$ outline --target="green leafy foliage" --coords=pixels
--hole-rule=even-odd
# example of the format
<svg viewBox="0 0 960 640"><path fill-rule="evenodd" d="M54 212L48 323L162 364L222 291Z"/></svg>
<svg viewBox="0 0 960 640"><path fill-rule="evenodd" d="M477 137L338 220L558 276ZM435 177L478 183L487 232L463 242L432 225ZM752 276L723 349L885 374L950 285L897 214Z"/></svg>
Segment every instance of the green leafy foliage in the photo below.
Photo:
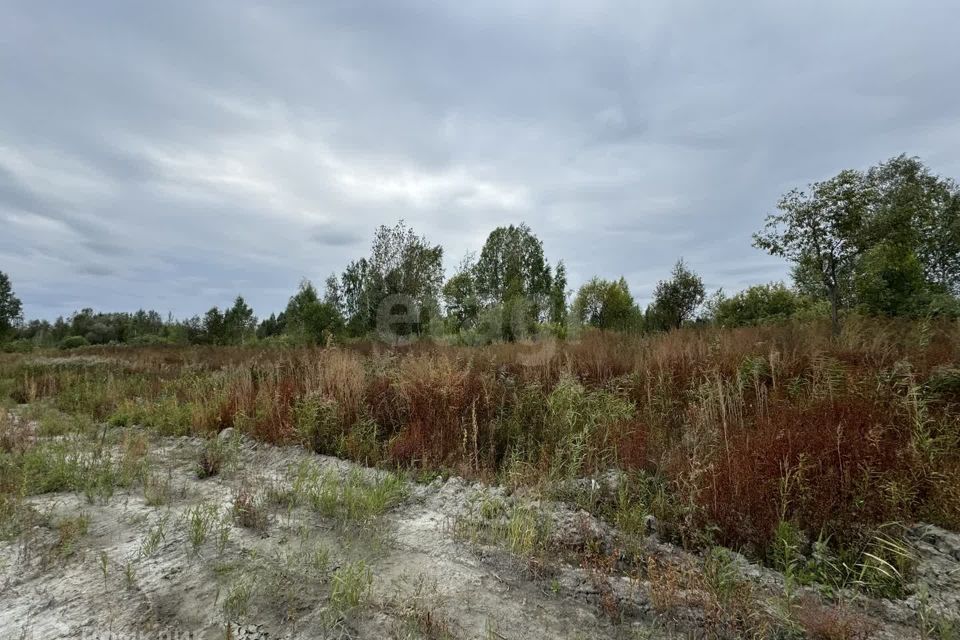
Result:
<svg viewBox="0 0 960 640"><path fill-rule="evenodd" d="M471 256L467 256L461 263L456 272L444 285L442 292L447 314L451 321L452 328L458 331L468 328L475 323L480 313L481 305L473 272L475 267Z"/></svg>
<svg viewBox="0 0 960 640"><path fill-rule="evenodd" d="M525 223L516 226L500 227L491 232L484 245L473 271L477 296L486 308L499 308L501 312L500 332L503 338L511 340L520 339L534 332L536 323L557 310L559 294L554 288L551 270L544 254L542 243Z"/></svg>
<svg viewBox="0 0 960 640"><path fill-rule="evenodd" d="M784 195L778 205L779 213L769 216L764 231L754 235L754 245L793 263L794 282L801 293L830 301L834 333L839 331L841 310L855 307L870 315L952 315L958 311L954 300L960 291L960 189L954 181L935 176L918 159L901 155L863 171L846 170L827 180L811 184L808 192L793 190Z"/></svg>
<svg viewBox="0 0 960 640"><path fill-rule="evenodd" d="M719 325L725 327L751 326L783 322L795 316L798 312L811 306L811 302L781 283L772 283L761 285L754 285L728 298L721 293L709 302L708 307L713 320Z"/></svg>
<svg viewBox="0 0 960 640"><path fill-rule="evenodd" d="M811 184L809 193L794 189L783 196L778 204L779 214L768 215L764 232L754 234L754 245L774 255L782 257L796 264L801 263L815 275L831 303L834 332L839 331L840 290L843 282L851 276L857 258L863 251L867 242L866 226L868 221L870 201L870 189L865 175L861 172L846 170L828 180Z"/></svg>
<svg viewBox="0 0 960 640"><path fill-rule="evenodd" d="M393 326L392 330L401 333L420 331L438 311L438 303L443 282L442 246L430 244L424 236L419 236L401 220L393 227L379 226L375 233L369 257L349 263L336 287L328 286L328 304L341 304L340 310L347 319L347 328L353 335L361 335L376 328L380 314L393 312L392 308L382 309L384 302L392 300L391 296L401 296L412 304L404 312L417 315L416 320L403 327Z"/></svg>
<svg viewBox="0 0 960 640"><path fill-rule="evenodd" d="M9 277L0 270L0 341L2 341L8 336L12 329L20 323L22 319L22 306L21 302L14 294Z"/></svg>
<svg viewBox="0 0 960 640"><path fill-rule="evenodd" d="M705 298L705 290L701 277L689 270L681 258L675 265L669 280L660 281L657 285L654 294L654 301L648 315L650 319L649 326L665 329L681 327L684 322L692 319L697 309L703 302Z"/></svg>
<svg viewBox="0 0 960 640"><path fill-rule="evenodd" d="M84 336L71 336L64 339L60 342L59 348L63 350L69 350L81 347L89 346L89 342Z"/></svg>
<svg viewBox="0 0 960 640"><path fill-rule="evenodd" d="M612 329L625 330L635 326L639 316L625 279L621 278L617 281L608 281L594 278L579 289L572 305L571 312L578 322L602 329Z"/></svg>
<svg viewBox="0 0 960 640"><path fill-rule="evenodd" d="M344 326L343 319L338 310L331 304L320 300L316 290L310 281L304 280L301 284L299 290L290 300L283 314L284 331L300 341L315 344L326 344L336 335L342 331Z"/></svg>

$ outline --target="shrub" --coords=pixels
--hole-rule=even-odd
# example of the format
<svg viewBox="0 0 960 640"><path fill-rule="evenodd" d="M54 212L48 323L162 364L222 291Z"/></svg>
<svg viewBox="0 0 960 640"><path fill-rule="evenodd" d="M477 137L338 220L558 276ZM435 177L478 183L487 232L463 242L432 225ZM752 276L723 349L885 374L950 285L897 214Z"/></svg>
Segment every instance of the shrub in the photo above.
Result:
<svg viewBox="0 0 960 640"><path fill-rule="evenodd" d="M9 342L0 344L0 350L7 353L29 353L33 351L36 345L32 341L23 339L17 339Z"/></svg>
<svg viewBox="0 0 960 640"><path fill-rule="evenodd" d="M238 488L233 497L232 513L234 521L242 527L252 529L259 532L265 532L269 526L270 517L265 504L248 485L244 484Z"/></svg>
<svg viewBox="0 0 960 640"><path fill-rule="evenodd" d="M336 402L317 393L313 393L299 398L294 407L294 423L296 431L303 445L318 453L329 455L338 455L340 442L343 431Z"/></svg>
<svg viewBox="0 0 960 640"><path fill-rule="evenodd" d="M614 394L603 390L589 391L572 377L563 376L546 399L546 452L549 460L551 477L568 479L614 465L616 452L613 428L631 418L634 410L630 403Z"/></svg>
<svg viewBox="0 0 960 640"><path fill-rule="evenodd" d="M127 344L133 346L157 346L172 345L176 343L168 337L154 334L142 334L134 337L126 341Z"/></svg>
<svg viewBox="0 0 960 640"><path fill-rule="evenodd" d="M69 350L89 346L89 342L84 336L70 336L65 338L60 342L59 347L62 350Z"/></svg>
<svg viewBox="0 0 960 640"><path fill-rule="evenodd" d="M797 293L780 283L773 283L752 286L729 298L720 297L712 300L710 306L714 321L720 326L735 327L777 323L786 321L807 305L807 301Z"/></svg>
<svg viewBox="0 0 960 640"><path fill-rule="evenodd" d="M196 469L196 474L199 479L204 479L218 475L230 456L229 444L217 436L207 440L203 445L198 457Z"/></svg>
<svg viewBox="0 0 960 640"><path fill-rule="evenodd" d="M363 560L346 564L335 571L331 577L330 604L334 611L341 612L358 607L365 601L369 594L372 584L372 572Z"/></svg>

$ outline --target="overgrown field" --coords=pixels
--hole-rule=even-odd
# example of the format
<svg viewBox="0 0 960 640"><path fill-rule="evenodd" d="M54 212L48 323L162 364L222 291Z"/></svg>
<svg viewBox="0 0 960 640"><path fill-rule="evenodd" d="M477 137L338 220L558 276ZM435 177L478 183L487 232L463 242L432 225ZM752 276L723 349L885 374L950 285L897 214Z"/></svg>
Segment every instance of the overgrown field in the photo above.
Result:
<svg viewBox="0 0 960 640"><path fill-rule="evenodd" d="M162 435L213 435L229 427L269 443L300 443L314 450L371 465L412 470L419 474L451 473L491 481L572 502L627 531L640 531L653 515L663 536L694 550L721 544L805 580L857 586L895 596L904 562L897 541L898 525L920 521L955 530L960 528L960 331L959 324L863 322L850 322L839 339L831 340L827 326L805 325L734 330L690 329L645 338L616 334L590 334L576 342L458 348L421 342L398 350L367 344L325 349L185 348L92 348L69 354L4 355L0 361L0 394L10 402L52 406L91 424L144 427ZM35 467L52 463L5 437L2 443L2 489L8 495L73 488L69 475L52 481ZM625 481L609 492L574 480L611 471L625 471Z"/></svg>

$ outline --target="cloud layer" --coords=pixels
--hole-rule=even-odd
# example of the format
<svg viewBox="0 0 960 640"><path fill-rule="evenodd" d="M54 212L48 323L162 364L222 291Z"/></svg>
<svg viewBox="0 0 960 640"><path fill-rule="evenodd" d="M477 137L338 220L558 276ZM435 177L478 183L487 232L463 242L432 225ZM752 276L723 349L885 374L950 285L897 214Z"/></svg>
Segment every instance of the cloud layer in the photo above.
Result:
<svg viewBox="0 0 960 640"><path fill-rule="evenodd" d="M366 252L374 227L401 219L445 248L451 268L497 225L525 220L543 240L550 260L565 259L573 286L594 275L626 278L641 300L681 255L713 286L731 290L785 276L785 266L750 247L750 237L785 189L905 152L919 155L939 174L960 177L960 87L952 80L960 64L954 31L960 15L956 2L735 3L689 2L394 2L252 3L204 0L158 3L13 1L0 10L0 269L9 273L30 317L53 317L86 306L107 310L153 308L183 317L243 293L261 316L281 308L302 277L320 280Z"/></svg>

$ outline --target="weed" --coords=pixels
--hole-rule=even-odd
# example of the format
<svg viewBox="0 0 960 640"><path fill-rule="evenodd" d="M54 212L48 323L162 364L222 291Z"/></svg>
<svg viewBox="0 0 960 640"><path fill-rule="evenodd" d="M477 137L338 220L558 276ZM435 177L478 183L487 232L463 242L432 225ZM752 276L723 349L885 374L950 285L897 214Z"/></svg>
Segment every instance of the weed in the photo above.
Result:
<svg viewBox="0 0 960 640"><path fill-rule="evenodd" d="M187 509L182 518L187 530L187 536L193 553L198 556L201 549L217 521L219 511L215 505L200 503Z"/></svg>
<svg viewBox="0 0 960 640"><path fill-rule="evenodd" d="M865 617L841 605L831 606L825 606L810 600L806 599L793 606L792 615L808 637L818 640L865 640L870 637L874 627Z"/></svg>
<svg viewBox="0 0 960 640"><path fill-rule="evenodd" d="M230 426L269 443L305 442L313 449L423 474L452 471L478 479L500 478L507 486L550 486L617 468L629 478L612 492L573 496L578 504L632 534L646 533L647 515L655 516L660 538L703 549L719 543L789 570L796 582L895 594L910 563L890 545L872 538L886 523L924 521L954 528L960 523L960 404L957 392L958 326L955 322L863 320L836 341L817 323L727 330L702 327L646 337L593 331L557 345L553 356L532 361L521 343L466 347L421 344L377 354L366 341L335 350L109 347L67 358L11 354L0 363L0 392L27 406L15 410L35 428L33 434L12 433L8 416L0 420L0 492L9 510L20 498L45 492L82 491L92 500L108 499L115 489L144 481L145 499L158 505L169 501L169 488L146 467L134 436L118 445L97 427L101 419L166 435L206 436ZM308 505L338 522L367 522L403 498L386 482L379 493L364 483L310 477L311 472L270 493L268 499L287 508ZM206 468L229 467L213 440L205 445ZM523 517L518 515L513 538L524 549ZM506 537L510 515L505 514L499 526Z"/></svg>
<svg viewBox="0 0 960 640"><path fill-rule="evenodd" d="M231 532L231 521L229 517L223 516L215 525L216 529L215 533L216 535L215 539L218 556L222 556L229 544Z"/></svg>
<svg viewBox="0 0 960 640"><path fill-rule="evenodd" d="M0 452L21 454L33 445L34 439L29 423L23 421L7 411L5 407L0 407Z"/></svg>
<svg viewBox="0 0 960 640"><path fill-rule="evenodd" d="M914 560L913 551L903 539L883 530L879 530L871 536L856 565L856 575L854 584L873 594L884 597L899 597L903 595L906 587L906 575Z"/></svg>
<svg viewBox="0 0 960 640"><path fill-rule="evenodd" d="M143 557L147 557L151 556L159 550L161 545L166 539L166 529L169 519L169 513L163 513L148 530L146 535L141 542L139 551L139 555Z"/></svg>
<svg viewBox="0 0 960 640"><path fill-rule="evenodd" d="M468 511L455 519L452 524L453 533L457 537L474 543L501 544L514 553L524 558L533 559L543 557L550 547L550 538L552 527L552 520L535 505L519 504L509 504L501 498L483 495L468 507Z"/></svg>
<svg viewBox="0 0 960 640"><path fill-rule="evenodd" d="M392 638L423 638L431 640L454 640L455 636L452 629L452 624L442 611L444 600L437 588L436 582L428 582L421 573L411 585L404 581L403 588L398 587L394 595L385 603L385 607L397 620L392 631Z"/></svg>
<svg viewBox="0 0 960 640"><path fill-rule="evenodd" d="M719 547L714 547L707 554L704 560L704 581L707 587L720 603L728 602L733 598L742 581L736 568L726 549Z"/></svg>
<svg viewBox="0 0 960 640"><path fill-rule="evenodd" d="M338 455L340 438L343 432L337 402L318 394L309 394L300 398L294 406L294 421L296 431L302 443L309 448L318 453L333 455Z"/></svg>
<svg viewBox="0 0 960 640"><path fill-rule="evenodd" d="M223 604L224 613L231 620L248 616L252 605L256 604L258 611L269 611L285 620L292 620L301 612L315 606L324 582L328 579L329 553L325 547L318 545L309 545L303 540L298 551L285 550L270 554L262 554L252 551L244 555L238 564L218 564L214 570L219 574L237 573L230 586Z"/></svg>
<svg viewBox="0 0 960 640"><path fill-rule="evenodd" d="M133 590L136 586L136 571L132 561L127 561L124 566L124 584L128 590Z"/></svg>
<svg viewBox="0 0 960 640"><path fill-rule="evenodd" d="M57 538L53 548L53 553L60 558L64 559L72 557L76 553L79 542L88 532L90 523L90 518L88 514L82 512L75 516L62 519L57 525Z"/></svg>
<svg viewBox="0 0 960 640"><path fill-rule="evenodd" d="M222 469L232 458L232 450L229 443L217 437L206 439L202 446L198 456L196 468L196 476L200 479L204 479L219 475Z"/></svg>
<svg viewBox="0 0 960 640"><path fill-rule="evenodd" d="M10 540L15 538L40 521L40 514L17 493L0 493L0 541Z"/></svg>
<svg viewBox="0 0 960 640"><path fill-rule="evenodd" d="M330 607L341 615L346 611L360 606L369 595L372 583L372 574L370 569L364 561L361 560L344 564L331 575Z"/></svg>
<svg viewBox="0 0 960 640"><path fill-rule="evenodd" d="M318 545L306 553L304 559L307 567L314 573L318 575L322 575L326 573L330 565L330 560L329 549L320 545Z"/></svg>
<svg viewBox="0 0 960 640"><path fill-rule="evenodd" d="M254 583L253 579L247 576L242 576L231 585L223 601L222 608L225 616L229 621L240 620L246 617L249 611L250 604L254 589Z"/></svg>
<svg viewBox="0 0 960 640"><path fill-rule="evenodd" d="M109 566L109 557L105 551L101 551L99 555L99 565L103 578L104 584L105 589L107 585Z"/></svg>
<svg viewBox="0 0 960 640"><path fill-rule="evenodd" d="M174 494L173 483L173 473L172 469L168 469L166 474L161 475L153 473L146 474L143 481L143 488L144 500L147 506L155 507L169 504Z"/></svg>
<svg viewBox="0 0 960 640"><path fill-rule="evenodd" d="M266 532L270 523L270 516L264 501L245 483L240 485L234 493L232 504L232 516L235 522L242 527L252 529L260 533Z"/></svg>
<svg viewBox="0 0 960 640"><path fill-rule="evenodd" d="M303 488L313 509L323 516L347 523L362 523L381 515L388 509L396 505L405 497L407 490L402 480L396 474L384 473L370 479L359 469L353 469L343 477L334 471L330 471L305 484Z"/></svg>

